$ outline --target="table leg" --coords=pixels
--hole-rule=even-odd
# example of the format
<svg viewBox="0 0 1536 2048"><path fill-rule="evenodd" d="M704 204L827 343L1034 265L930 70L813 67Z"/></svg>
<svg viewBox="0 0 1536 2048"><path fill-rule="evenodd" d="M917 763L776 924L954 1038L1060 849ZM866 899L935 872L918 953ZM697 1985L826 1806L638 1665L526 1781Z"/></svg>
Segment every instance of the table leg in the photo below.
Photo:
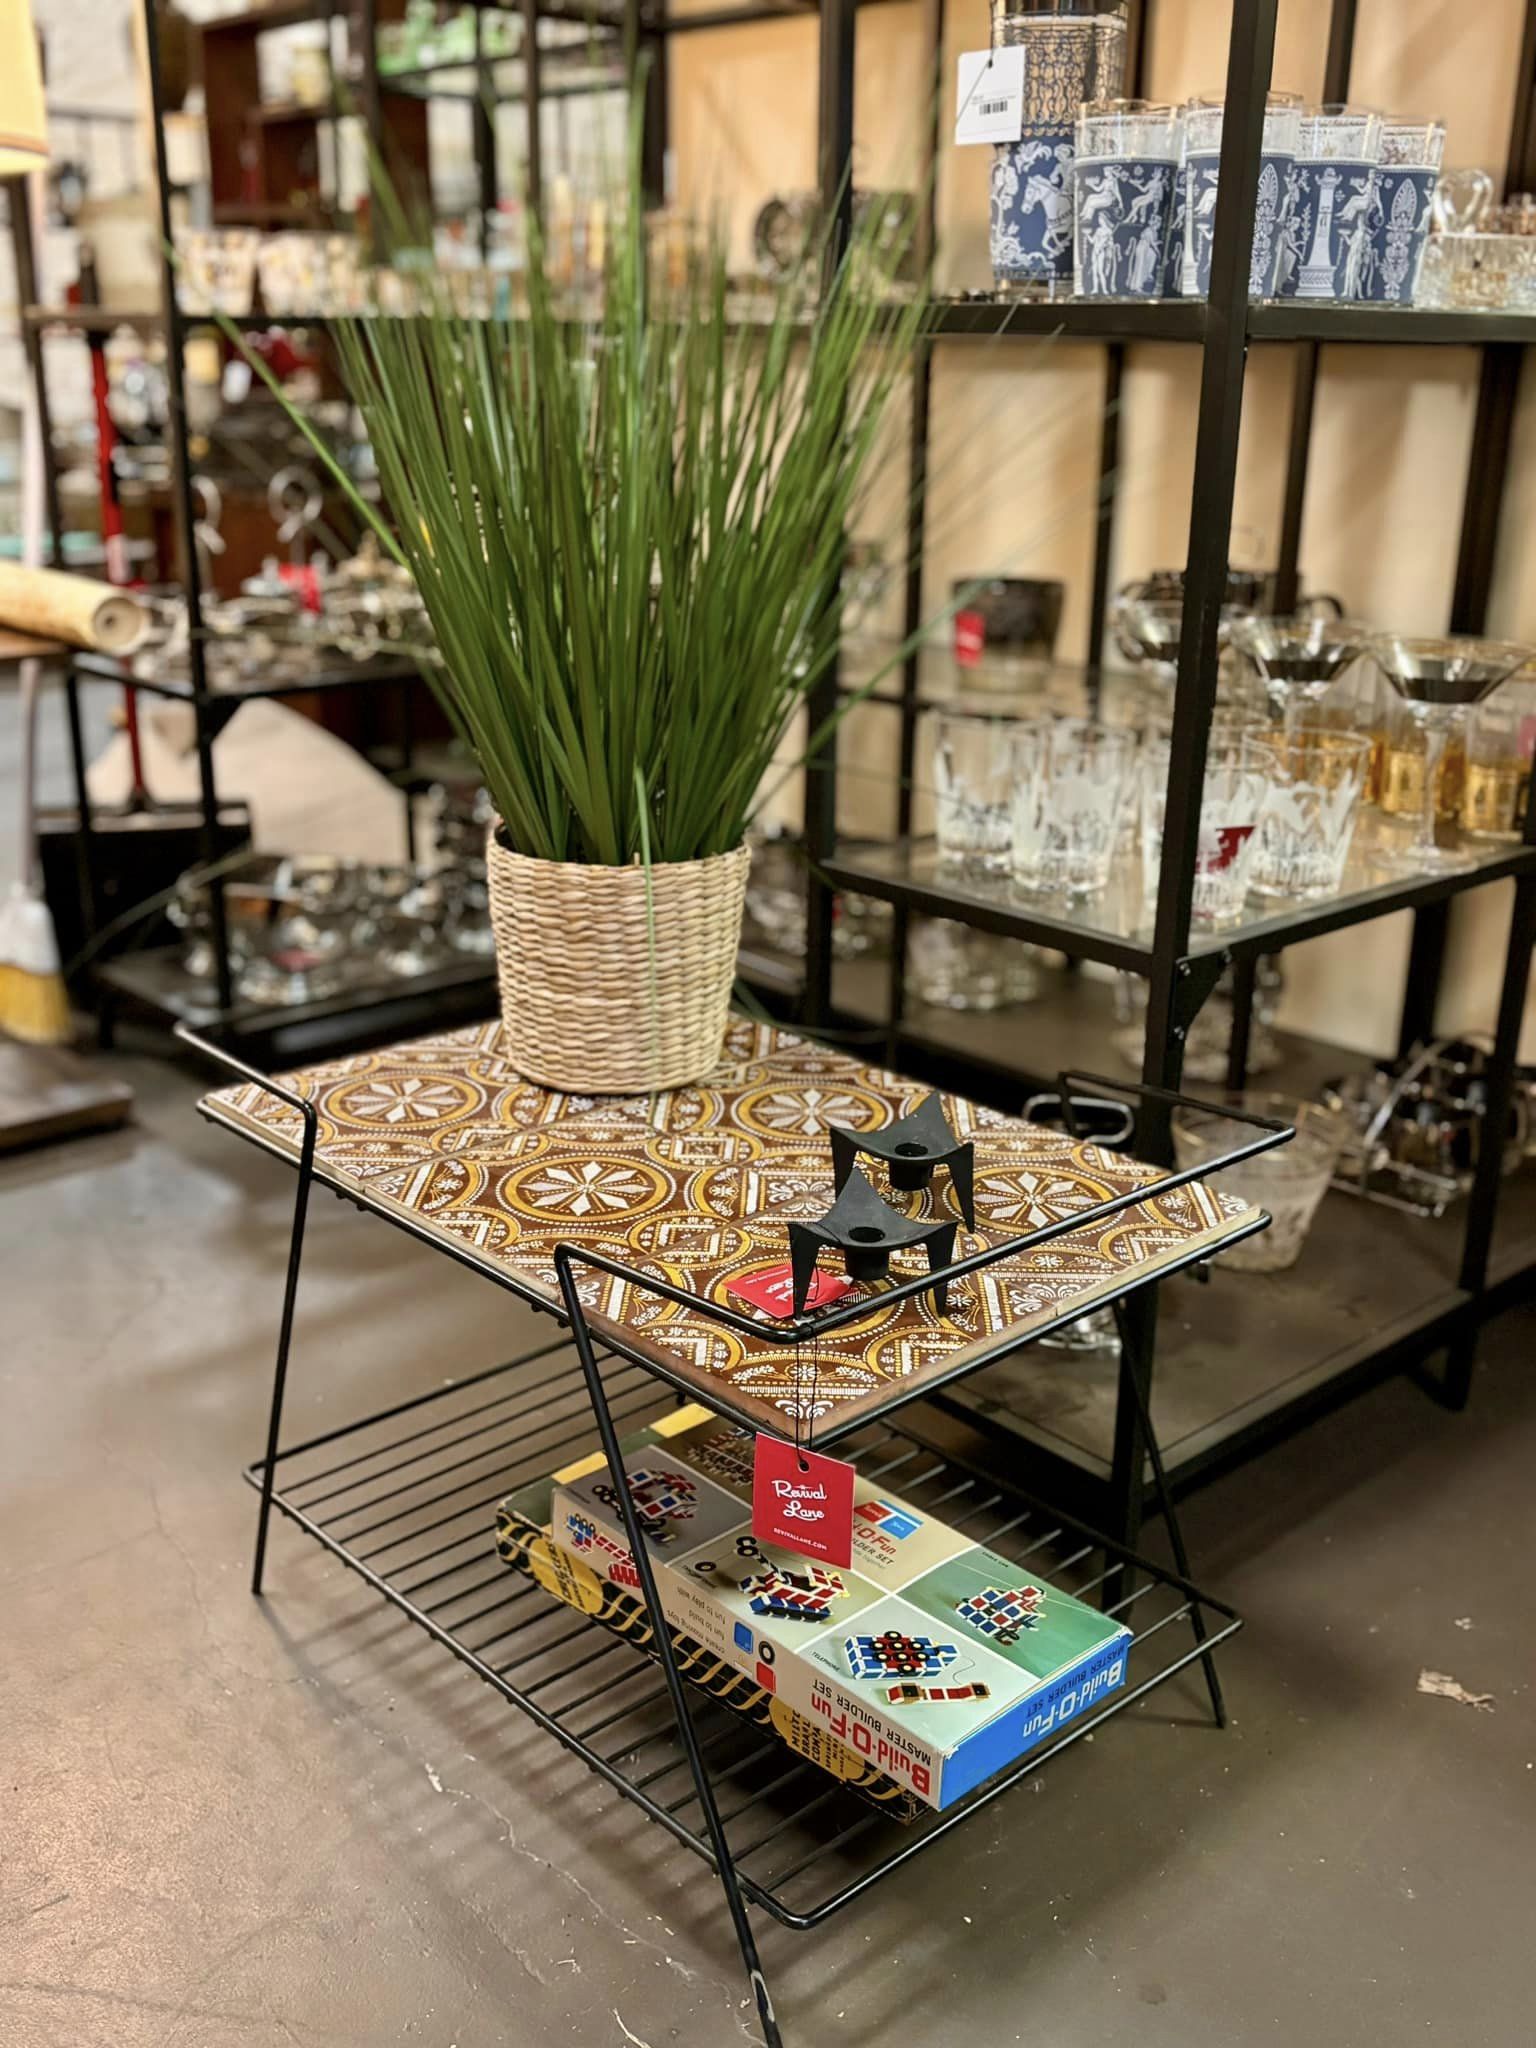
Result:
<svg viewBox="0 0 1536 2048"><path fill-rule="evenodd" d="M312 1182L318 1119L313 1103L303 1103L304 1125L284 1293L268 1423L251 1588L256 1597L262 1596L264 1568L293 1323L309 1195Z"/></svg>
<svg viewBox="0 0 1536 2048"><path fill-rule="evenodd" d="M1145 1385L1150 1375L1137 1367L1144 1364L1137 1347L1148 1324L1129 1312L1129 1304L1124 1298L1113 1305L1122 1348L1121 1398L1128 1392L1137 1411L1138 1433L1152 1467L1154 1484L1167 1529L1178 1575L1187 1582L1191 1579L1188 1556L1152 1419ZM1224 1728L1227 1718L1213 1654L1206 1650L1201 1659L1216 1724ZM1190 1611L1192 1630L1197 1643L1204 1643L1207 1632L1199 1600L1191 1599Z"/></svg>
<svg viewBox="0 0 1536 2048"><path fill-rule="evenodd" d="M721 1883L748 1978L754 1994L767 2048L782 2048L782 2040L722 1822L689 1713L683 1679L678 1670L646 1540L629 1490L622 1482L622 1455L574 1274L573 1261L580 1254L563 1243L555 1248L554 1263L577 1354L586 1380L603 1450L609 1466L645 1605L654 1622L654 1640L680 1736L687 1755Z"/></svg>

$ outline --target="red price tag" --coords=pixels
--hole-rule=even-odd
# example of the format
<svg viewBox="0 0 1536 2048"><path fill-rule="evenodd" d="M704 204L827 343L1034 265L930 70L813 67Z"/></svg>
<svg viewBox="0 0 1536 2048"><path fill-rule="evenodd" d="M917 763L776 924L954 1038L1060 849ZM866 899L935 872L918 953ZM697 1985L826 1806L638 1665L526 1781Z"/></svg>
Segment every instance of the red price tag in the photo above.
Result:
<svg viewBox="0 0 1536 2048"><path fill-rule="evenodd" d="M844 1568L851 1564L854 1479L854 1466L760 1433L755 1442L752 1530L757 1539Z"/></svg>
<svg viewBox="0 0 1536 2048"><path fill-rule="evenodd" d="M791 1266L787 1262L728 1283L728 1292L750 1305L774 1316L788 1318L793 1312L793 1279ZM806 1309L830 1306L852 1291L852 1284L845 1277L817 1269L813 1276L806 1300Z"/></svg>

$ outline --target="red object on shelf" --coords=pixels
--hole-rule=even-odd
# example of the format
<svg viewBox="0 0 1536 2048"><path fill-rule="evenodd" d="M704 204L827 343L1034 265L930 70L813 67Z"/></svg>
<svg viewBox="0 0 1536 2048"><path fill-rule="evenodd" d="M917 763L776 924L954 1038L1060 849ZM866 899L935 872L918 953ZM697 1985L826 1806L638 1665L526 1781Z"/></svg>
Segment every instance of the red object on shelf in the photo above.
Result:
<svg viewBox="0 0 1536 2048"><path fill-rule="evenodd" d="M973 667L980 664L986 645L986 624L984 615L976 611L967 610L955 613L953 624L953 651L957 666Z"/></svg>

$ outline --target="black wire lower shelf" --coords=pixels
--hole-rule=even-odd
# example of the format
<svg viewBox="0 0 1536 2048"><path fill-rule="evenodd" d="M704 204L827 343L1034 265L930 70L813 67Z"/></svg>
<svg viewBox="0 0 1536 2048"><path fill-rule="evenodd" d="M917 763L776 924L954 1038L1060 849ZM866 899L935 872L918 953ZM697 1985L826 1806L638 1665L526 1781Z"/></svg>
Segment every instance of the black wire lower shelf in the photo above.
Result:
<svg viewBox="0 0 1536 2048"><path fill-rule="evenodd" d="M560 1603L496 1556L494 1514L503 1496L596 1447L591 1405L575 1352L565 1338L516 1360L393 1406L278 1453L274 1503L281 1512L711 1867L715 1862L659 1663L642 1646ZM1134 1629L1125 1688L945 1812L905 1823L876 1808L693 1682L688 1698L745 1895L787 1928L812 1929L1059 1754L1194 1665L1242 1625L1231 1608L1015 1489L928 1447L896 1425L877 1421L839 1446L867 1476L891 1482L907 1500L1118 1617ZM666 1399L645 1369L611 1355L601 1367L616 1426L631 1429L665 1410ZM260 1489L261 1460L245 1476Z"/></svg>

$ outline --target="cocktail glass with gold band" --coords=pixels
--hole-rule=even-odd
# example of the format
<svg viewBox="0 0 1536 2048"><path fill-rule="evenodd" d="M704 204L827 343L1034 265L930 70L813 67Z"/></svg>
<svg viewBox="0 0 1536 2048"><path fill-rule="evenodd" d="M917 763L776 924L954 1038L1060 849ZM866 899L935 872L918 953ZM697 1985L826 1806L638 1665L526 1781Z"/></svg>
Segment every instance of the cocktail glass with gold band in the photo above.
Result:
<svg viewBox="0 0 1536 2048"><path fill-rule="evenodd" d="M1453 735L1464 734L1468 712L1532 658L1530 647L1466 637L1419 637L1387 634L1371 636L1366 648L1425 736L1424 793L1416 836L1410 844L1388 855L1394 864L1415 871L1443 873L1474 867L1476 857L1468 848L1440 846L1436 837L1436 795L1442 759Z"/></svg>
<svg viewBox="0 0 1536 2048"><path fill-rule="evenodd" d="M1290 731L1295 731L1304 705L1318 702L1363 652L1370 630L1360 623L1328 616L1302 613L1284 616L1257 616L1238 619L1231 628L1232 647L1254 667L1266 687L1273 715Z"/></svg>
<svg viewBox="0 0 1536 2048"><path fill-rule="evenodd" d="M1128 661L1152 675L1171 690L1176 685L1185 624L1185 601L1182 593L1158 590L1148 593L1134 587L1121 593L1114 602L1110 620L1117 644ZM1237 623L1249 615L1246 605L1228 600L1220 607L1217 648L1224 651L1228 646Z"/></svg>

